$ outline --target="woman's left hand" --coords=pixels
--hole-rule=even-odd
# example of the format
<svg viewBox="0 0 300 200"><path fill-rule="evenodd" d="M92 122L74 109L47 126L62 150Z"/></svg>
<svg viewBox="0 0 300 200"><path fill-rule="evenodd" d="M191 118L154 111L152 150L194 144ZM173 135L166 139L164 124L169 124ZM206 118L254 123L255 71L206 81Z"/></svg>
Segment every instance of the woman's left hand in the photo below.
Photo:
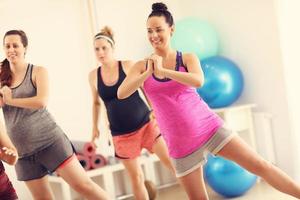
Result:
<svg viewBox="0 0 300 200"><path fill-rule="evenodd" d="M149 58L150 59L153 61L154 65L154 72L156 76L161 78L165 78L165 70L167 70L163 68L162 63L162 57L156 54L152 54Z"/></svg>
<svg viewBox="0 0 300 200"><path fill-rule="evenodd" d="M2 96L3 103L8 104L12 99L12 90L7 86L3 86L0 90L0 92Z"/></svg>
<svg viewBox="0 0 300 200"><path fill-rule="evenodd" d="M2 147L1 149L0 147L0 159L3 160L9 164L13 165L17 162L18 158L18 154L12 149L10 149L6 147Z"/></svg>

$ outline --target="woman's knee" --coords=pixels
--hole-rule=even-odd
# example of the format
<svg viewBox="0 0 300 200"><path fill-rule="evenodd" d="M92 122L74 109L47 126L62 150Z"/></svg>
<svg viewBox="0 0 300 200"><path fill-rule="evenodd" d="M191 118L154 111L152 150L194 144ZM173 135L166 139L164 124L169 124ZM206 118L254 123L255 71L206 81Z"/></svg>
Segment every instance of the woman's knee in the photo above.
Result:
<svg viewBox="0 0 300 200"><path fill-rule="evenodd" d="M139 184L143 184L144 182L144 176L142 172L135 172L137 173L133 173L129 174L130 177L132 182L133 182L134 185Z"/></svg>
<svg viewBox="0 0 300 200"><path fill-rule="evenodd" d="M266 160L262 159L260 159L260 160L253 163L248 169L248 171L249 171L259 176L261 176L272 169L273 165L273 164Z"/></svg>
<svg viewBox="0 0 300 200"><path fill-rule="evenodd" d="M79 181L75 183L74 183L71 185L74 190L81 194L88 194L92 191L94 187L93 186L93 182L90 180L86 180L84 181Z"/></svg>
<svg viewBox="0 0 300 200"><path fill-rule="evenodd" d="M34 200L53 200L54 198L53 194L51 190L51 189L47 183L47 182L40 180L35 180L31 181L27 181L25 182L27 187L31 193Z"/></svg>
<svg viewBox="0 0 300 200"><path fill-rule="evenodd" d="M42 196L44 197L38 197L33 199L38 200L52 200L54 199L50 196L46 196L48 197Z"/></svg>
<svg viewBox="0 0 300 200"><path fill-rule="evenodd" d="M36 200L54 200L54 198L51 193L52 192L46 192L42 193L43 192L39 193L32 193L33 199Z"/></svg>

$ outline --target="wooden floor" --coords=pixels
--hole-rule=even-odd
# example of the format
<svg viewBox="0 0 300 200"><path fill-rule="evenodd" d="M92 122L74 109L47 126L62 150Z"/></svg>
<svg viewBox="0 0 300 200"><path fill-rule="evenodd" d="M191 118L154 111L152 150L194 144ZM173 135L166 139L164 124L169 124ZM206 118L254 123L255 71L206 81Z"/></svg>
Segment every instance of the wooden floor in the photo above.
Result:
<svg viewBox="0 0 300 200"><path fill-rule="evenodd" d="M268 184L263 181L262 181L258 183L250 190L243 196L235 198L231 198L229 199L240 200L295 200L295 198L286 195L279 192L268 185ZM159 192L157 200L188 200L188 199L182 188L178 185L176 185L171 187L159 190ZM227 199L228 200L228 198L224 198L218 195L208 188L208 189L210 200L223 200Z"/></svg>

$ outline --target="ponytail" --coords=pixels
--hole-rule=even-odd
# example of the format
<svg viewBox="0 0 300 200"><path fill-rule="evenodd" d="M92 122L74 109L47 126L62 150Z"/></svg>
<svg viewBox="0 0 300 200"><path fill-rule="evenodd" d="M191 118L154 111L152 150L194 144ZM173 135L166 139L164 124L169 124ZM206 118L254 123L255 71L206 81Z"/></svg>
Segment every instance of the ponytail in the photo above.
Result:
<svg viewBox="0 0 300 200"><path fill-rule="evenodd" d="M12 81L12 73L10 68L10 64L8 60L6 59L5 59L1 62L0 75L0 83L1 87L6 86L10 86Z"/></svg>

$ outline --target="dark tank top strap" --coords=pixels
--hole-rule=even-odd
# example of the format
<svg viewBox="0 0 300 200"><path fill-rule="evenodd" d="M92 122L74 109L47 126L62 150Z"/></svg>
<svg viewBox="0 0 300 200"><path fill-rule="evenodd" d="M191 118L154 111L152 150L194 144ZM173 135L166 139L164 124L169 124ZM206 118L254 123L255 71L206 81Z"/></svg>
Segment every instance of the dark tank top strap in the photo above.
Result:
<svg viewBox="0 0 300 200"><path fill-rule="evenodd" d="M29 67L28 71L29 70L30 81L33 87L36 88L36 86L33 81L33 69L34 65L33 64L29 64L28 69Z"/></svg>
<svg viewBox="0 0 300 200"><path fill-rule="evenodd" d="M118 82L121 81L121 82L125 79L126 75L125 71L123 69L122 62L120 61L118 61L119 71L119 77Z"/></svg>
<svg viewBox="0 0 300 200"><path fill-rule="evenodd" d="M186 66L184 65L183 61L183 57L182 52L178 51L177 50L176 59L176 71L179 71L179 67L181 66L184 67L187 72L188 72L188 70Z"/></svg>
<svg viewBox="0 0 300 200"><path fill-rule="evenodd" d="M97 84L98 86L100 82L102 85L102 80L101 71L101 67L100 65L97 69Z"/></svg>

